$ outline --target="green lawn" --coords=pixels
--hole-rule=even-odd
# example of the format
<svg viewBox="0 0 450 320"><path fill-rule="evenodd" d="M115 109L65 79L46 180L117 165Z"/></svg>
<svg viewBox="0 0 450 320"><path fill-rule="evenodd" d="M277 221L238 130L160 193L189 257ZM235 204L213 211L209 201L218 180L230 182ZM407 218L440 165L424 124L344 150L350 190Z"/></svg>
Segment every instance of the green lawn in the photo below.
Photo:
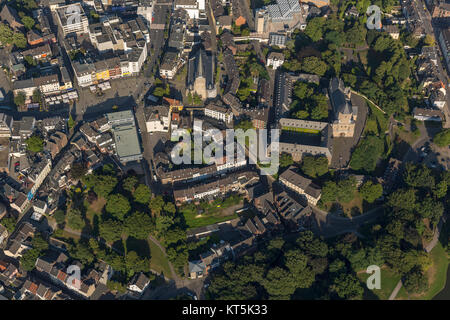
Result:
<svg viewBox="0 0 450 320"><path fill-rule="evenodd" d="M403 286L398 294L397 299L430 300L441 291L444 287L446 283L446 278L449 261L447 254L445 250L439 241L435 248L431 252L431 256L433 263L432 265L426 273L428 277L429 281L429 289L425 292L419 295L417 294L408 294Z"/></svg>
<svg viewBox="0 0 450 320"><path fill-rule="evenodd" d="M239 216L235 213L234 213L230 215L212 214L203 214L199 217L196 213L190 212L185 212L184 215L186 223L189 229L194 228L205 226L226 221L234 219L238 217Z"/></svg>
<svg viewBox="0 0 450 320"><path fill-rule="evenodd" d="M100 197L90 205L88 201L84 201L86 208L86 217L90 222L91 226L93 223L93 219L95 215L100 215L102 212L102 210L106 203L106 199L102 197Z"/></svg>
<svg viewBox="0 0 450 320"><path fill-rule="evenodd" d="M235 211L236 210L240 209L242 201L242 197L238 195L234 194L223 199L219 198L216 199L211 203L203 201L198 204L191 203L183 205L179 210L184 216L188 228L195 228L230 220L238 217Z"/></svg>
<svg viewBox="0 0 450 320"><path fill-rule="evenodd" d="M365 99L366 102L369 107L370 111L369 115L368 120L375 120L378 128L377 128L380 135L384 135L384 133L388 128L388 124L389 122L387 116L384 114L369 101Z"/></svg>
<svg viewBox="0 0 450 320"><path fill-rule="evenodd" d="M149 240L148 239L148 243L150 248L150 253L151 257L150 264L151 269L161 273L161 272L168 278L174 279L173 278L173 276L171 272L167 258L163 252L161 250L153 241Z"/></svg>
<svg viewBox="0 0 450 320"><path fill-rule="evenodd" d="M370 291L381 300L387 300L400 279L400 275L395 274L391 269L384 265L381 269L381 289L374 289ZM365 284L367 279L370 275L364 271L358 274L358 278ZM374 299L369 297L366 299Z"/></svg>
<svg viewBox="0 0 450 320"><path fill-rule="evenodd" d="M287 131L303 132L304 133L319 134L320 132L320 130L304 128L288 127L282 127L282 130Z"/></svg>

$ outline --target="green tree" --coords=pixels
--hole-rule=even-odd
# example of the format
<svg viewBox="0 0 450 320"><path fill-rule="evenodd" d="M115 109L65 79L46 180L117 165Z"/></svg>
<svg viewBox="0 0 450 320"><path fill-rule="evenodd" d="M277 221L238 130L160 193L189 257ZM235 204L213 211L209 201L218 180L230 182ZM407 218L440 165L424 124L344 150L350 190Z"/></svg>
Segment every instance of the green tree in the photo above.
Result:
<svg viewBox="0 0 450 320"><path fill-rule="evenodd" d="M67 214L67 223L70 228L74 230L81 230L84 228L85 224L85 223L81 215L81 213L79 210L71 208Z"/></svg>
<svg viewBox="0 0 450 320"><path fill-rule="evenodd" d="M123 227L122 222L110 219L109 220L103 221L99 224L99 235L109 243L112 243L116 241L121 239L122 231L123 231Z"/></svg>
<svg viewBox="0 0 450 320"><path fill-rule="evenodd" d="M406 184L412 187L417 187L434 188L435 180L430 169L423 165L416 165L412 163L407 163L405 168L404 175L404 179Z"/></svg>
<svg viewBox="0 0 450 320"><path fill-rule="evenodd" d="M416 208L419 214L424 218L429 218L430 220L433 224L437 224L442 216L444 211L444 207L442 203L442 202L434 200L434 199L428 196L429 197L425 197L422 201L417 204Z"/></svg>
<svg viewBox="0 0 450 320"><path fill-rule="evenodd" d="M280 267L276 266L268 271L266 276L262 283L271 298L284 300L289 299L296 289L296 284L292 273Z"/></svg>
<svg viewBox="0 0 450 320"><path fill-rule="evenodd" d="M443 180L436 184L432 191L435 196L440 199L446 196L448 188L447 181Z"/></svg>
<svg viewBox="0 0 450 320"><path fill-rule="evenodd" d="M304 110L300 110L296 112L292 115L296 118L299 119L306 119L310 116L308 112L309 111Z"/></svg>
<svg viewBox="0 0 450 320"><path fill-rule="evenodd" d="M112 280L108 280L107 285L108 289L112 291L117 291L117 292L122 294L127 292L127 286L117 281Z"/></svg>
<svg viewBox="0 0 450 320"><path fill-rule="evenodd" d="M305 72L315 74L321 76L325 74L327 70L327 66L325 62L323 62L320 58L313 56L309 56L311 57L305 57L302 61L301 69Z"/></svg>
<svg viewBox="0 0 450 320"><path fill-rule="evenodd" d="M157 232L159 233L163 233L167 231L173 224L173 218L169 216L165 215L160 215L156 217L156 222L155 227Z"/></svg>
<svg viewBox="0 0 450 320"><path fill-rule="evenodd" d="M35 264L37 259L40 255L41 252L37 249L32 249L25 251L25 252L20 259L20 263L22 268L26 271L31 271L35 268Z"/></svg>
<svg viewBox="0 0 450 320"><path fill-rule="evenodd" d="M419 294L425 291L428 287L428 281L419 267L416 267L412 269L412 270L405 274L402 281L405 288L409 293Z"/></svg>
<svg viewBox="0 0 450 320"><path fill-rule="evenodd" d="M164 212L169 213L167 214L174 215L176 213L176 209L175 205L171 202L167 202L164 206Z"/></svg>
<svg viewBox="0 0 450 320"><path fill-rule="evenodd" d="M19 91L14 97L14 101L15 105L19 107L24 105L26 100L26 96L24 92L23 91Z"/></svg>
<svg viewBox="0 0 450 320"><path fill-rule="evenodd" d="M354 170L362 170L367 172L371 172L375 170L378 159L379 159L384 151L384 144L383 140L378 137L374 136L369 136L361 141L353 153L351 158L350 165Z"/></svg>
<svg viewBox="0 0 450 320"><path fill-rule="evenodd" d="M123 221L125 215L131 210L131 206L127 198L124 196L120 194L113 194L108 197L107 202L105 208L107 212L111 214L118 219L122 221Z"/></svg>
<svg viewBox="0 0 450 320"><path fill-rule="evenodd" d="M279 160L280 166L280 167L285 168L283 167L288 167L294 163L293 160L292 155L286 153L282 153L280 156L280 162Z"/></svg>
<svg viewBox="0 0 450 320"><path fill-rule="evenodd" d="M57 224L62 225L65 221L66 216L64 211L59 209L58 210L57 209L53 215Z"/></svg>
<svg viewBox="0 0 450 320"><path fill-rule="evenodd" d="M26 55L24 58L25 61L28 66L33 67L37 65L36 61L34 59L31 55Z"/></svg>
<svg viewBox="0 0 450 320"><path fill-rule="evenodd" d="M68 128L71 129L75 126L75 122L72 116L72 114L69 114L68 124Z"/></svg>
<svg viewBox="0 0 450 320"><path fill-rule="evenodd" d="M126 218L124 222L125 230L127 231L128 235L133 237L137 239L147 239L154 226L153 222L149 215L141 212L136 212Z"/></svg>
<svg viewBox="0 0 450 320"><path fill-rule="evenodd" d="M137 188L135 190L133 194L134 200L139 203L146 204L148 204L150 200L151 196L151 192L149 188L145 185L143 184L139 184Z"/></svg>
<svg viewBox="0 0 450 320"><path fill-rule="evenodd" d="M39 105L42 101L42 96L40 91L38 90L40 89L35 89L33 92L32 99L33 103L39 103Z"/></svg>
<svg viewBox="0 0 450 320"><path fill-rule="evenodd" d="M391 207L395 207L408 210L413 210L416 206L416 190L412 189L398 189L390 194L388 197L388 203Z"/></svg>
<svg viewBox="0 0 450 320"><path fill-rule="evenodd" d="M24 49L27 45L27 40L23 34L18 32L13 34L13 44L18 48Z"/></svg>
<svg viewBox="0 0 450 320"><path fill-rule="evenodd" d="M328 103L326 97L322 94L318 95L313 96L313 105L311 108L311 118L314 120L320 120L328 118Z"/></svg>
<svg viewBox="0 0 450 320"><path fill-rule="evenodd" d="M253 124L250 120L241 120L238 124L233 127L236 129L241 129L245 131L249 129L254 129Z"/></svg>
<svg viewBox="0 0 450 320"><path fill-rule="evenodd" d="M33 248L38 250L41 252L47 250L49 247L49 245L47 241L39 234L38 234L34 236L32 240L32 246Z"/></svg>
<svg viewBox="0 0 450 320"><path fill-rule="evenodd" d="M323 36L323 28L325 24L326 20L322 17L316 17L314 18L313 18L309 21L305 30L305 34L314 42L316 42L320 40Z"/></svg>
<svg viewBox="0 0 450 320"><path fill-rule="evenodd" d="M3 45L12 44L13 42L13 31L8 25L1 23L0 24L0 41Z"/></svg>
<svg viewBox="0 0 450 320"><path fill-rule="evenodd" d="M128 177L122 181L122 185L123 189L131 193L133 193L138 183L138 178L135 176L130 176Z"/></svg>
<svg viewBox="0 0 450 320"><path fill-rule="evenodd" d="M90 174L92 175L87 175L83 177L83 181L88 188L93 188L94 192L98 195L102 197L107 197L114 189L118 182L118 180L115 176L109 175Z"/></svg>
<svg viewBox="0 0 450 320"><path fill-rule="evenodd" d="M7 218L3 218L0 223L2 225L6 228L9 234L10 234L15 230L16 224L16 219L13 217L5 217Z"/></svg>
<svg viewBox="0 0 450 320"><path fill-rule="evenodd" d="M364 290L359 281L353 274L347 274L343 273L345 274L341 274L334 279L332 287L332 291L336 293L339 298L344 299L361 299L363 294Z"/></svg>
<svg viewBox="0 0 450 320"><path fill-rule="evenodd" d="M450 145L450 129L445 129L443 130L434 136L433 141L435 144L441 147L445 147Z"/></svg>
<svg viewBox="0 0 450 320"><path fill-rule="evenodd" d="M301 170L307 175L313 178L319 177L327 173L328 171L328 159L324 156L313 156L307 155L303 157L301 165Z"/></svg>
<svg viewBox="0 0 450 320"><path fill-rule="evenodd" d="M427 46L434 46L435 44L435 39L432 35L428 34L427 34L424 39L424 44Z"/></svg>
<svg viewBox="0 0 450 320"><path fill-rule="evenodd" d="M91 264L95 259L95 257L90 247L84 243L82 242L77 242L75 245L71 246L69 252L70 252L70 256L80 261L84 266Z"/></svg>
<svg viewBox="0 0 450 320"><path fill-rule="evenodd" d="M130 275L131 277L134 273L141 272L145 272L149 271L150 267L150 263L148 259L146 258L139 257L135 251L131 251L126 254L125 262L129 277Z"/></svg>
<svg viewBox="0 0 450 320"><path fill-rule="evenodd" d="M164 200L162 196L156 196L150 200L149 207L150 208L153 215L159 215L161 212L165 203L164 204Z"/></svg>
<svg viewBox="0 0 450 320"><path fill-rule="evenodd" d="M35 24L35 20L32 18L28 16L25 16L21 19L23 24L28 30L31 30L34 26Z"/></svg>
<svg viewBox="0 0 450 320"><path fill-rule="evenodd" d="M365 200L369 203L372 203L377 199L381 197L383 193L383 189L381 184L375 184L371 181L368 181L362 185L360 189L360 192L364 200Z"/></svg>
<svg viewBox="0 0 450 320"><path fill-rule="evenodd" d="M163 97L165 94L165 89L162 87L156 87L153 92L152 95L159 98Z"/></svg>
<svg viewBox="0 0 450 320"><path fill-rule="evenodd" d="M34 135L32 136L26 140L27 148L29 151L37 153L43 151L44 140L40 137L36 135Z"/></svg>

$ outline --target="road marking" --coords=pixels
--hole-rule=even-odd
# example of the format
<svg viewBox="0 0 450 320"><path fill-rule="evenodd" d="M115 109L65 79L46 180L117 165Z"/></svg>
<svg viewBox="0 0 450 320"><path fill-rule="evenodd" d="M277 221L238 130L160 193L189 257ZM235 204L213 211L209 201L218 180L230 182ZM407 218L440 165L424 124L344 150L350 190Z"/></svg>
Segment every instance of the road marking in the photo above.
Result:
<svg viewBox="0 0 450 320"><path fill-rule="evenodd" d="M153 30L164 30L165 28L165 24L151 24L150 29Z"/></svg>

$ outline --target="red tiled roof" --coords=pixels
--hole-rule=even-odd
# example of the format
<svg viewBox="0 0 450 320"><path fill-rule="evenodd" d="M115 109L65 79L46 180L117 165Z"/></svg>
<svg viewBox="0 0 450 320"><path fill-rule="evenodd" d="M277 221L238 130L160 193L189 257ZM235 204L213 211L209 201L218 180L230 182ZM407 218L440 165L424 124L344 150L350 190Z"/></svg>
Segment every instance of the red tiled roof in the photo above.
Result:
<svg viewBox="0 0 450 320"><path fill-rule="evenodd" d="M34 283L31 283L30 286L30 288L28 289L31 293L36 294L38 287L38 285Z"/></svg>
<svg viewBox="0 0 450 320"><path fill-rule="evenodd" d="M67 276L67 274L65 272L61 271L59 271L57 277L59 280L64 281L66 280Z"/></svg>

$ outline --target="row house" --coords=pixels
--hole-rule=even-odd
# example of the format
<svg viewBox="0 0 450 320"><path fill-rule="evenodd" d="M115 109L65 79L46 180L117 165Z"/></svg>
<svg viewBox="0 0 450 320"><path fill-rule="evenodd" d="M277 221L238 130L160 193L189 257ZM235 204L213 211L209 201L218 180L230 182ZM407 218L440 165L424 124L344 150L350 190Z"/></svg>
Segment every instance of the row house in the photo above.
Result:
<svg viewBox="0 0 450 320"><path fill-rule="evenodd" d="M35 84L44 95L52 94L61 92L60 91L60 84L59 79L57 74L54 74L45 76L33 79Z"/></svg>
<svg viewBox="0 0 450 320"><path fill-rule="evenodd" d="M24 93L28 102L37 88L43 95L50 95L58 93L64 90L72 87L72 83L68 74L64 75L63 81L61 84L58 74L51 74L36 78L32 78L24 80L19 80L14 82L13 87L13 92L15 96L21 92Z"/></svg>
<svg viewBox="0 0 450 320"><path fill-rule="evenodd" d="M157 106L145 109L144 111L146 120L146 128L148 133L159 132L168 132L170 124L170 110L168 106L164 106L160 105L162 106Z"/></svg>
<svg viewBox="0 0 450 320"><path fill-rule="evenodd" d="M9 138L11 137L13 125L13 121L14 121L12 117L3 113L0 113L0 137Z"/></svg>
<svg viewBox="0 0 450 320"><path fill-rule="evenodd" d="M279 194L275 196L275 203L278 213L283 219L287 226L292 230L299 231L309 227L311 223L312 210L310 206L305 206L295 199L285 191L284 191Z"/></svg>
<svg viewBox="0 0 450 320"><path fill-rule="evenodd" d="M21 300L67 300L71 298L66 295L67 294L63 294L61 290L55 287L45 283L41 280L33 280L27 279L23 285L16 298L14 299Z"/></svg>
<svg viewBox="0 0 450 320"><path fill-rule="evenodd" d="M58 131L54 133L46 140L46 146L45 144L44 150L50 153L52 159L54 159L59 152L67 145L68 141L67 135L62 132Z"/></svg>
<svg viewBox="0 0 450 320"><path fill-rule="evenodd" d="M120 58L118 57L98 61L92 64L84 63L77 61L72 61L72 67L74 71L75 77L79 86L84 87L104 81L139 74L140 71L147 57L147 47L144 41L144 48L133 47L129 53Z"/></svg>
<svg viewBox="0 0 450 320"><path fill-rule="evenodd" d="M7 245L4 250L4 254L10 257L16 258L20 258L25 250L31 249L31 245L29 239L33 237L35 233L35 229L29 222L24 222L17 228L10 237Z"/></svg>
<svg viewBox="0 0 450 320"><path fill-rule="evenodd" d="M209 104L205 106L204 111L205 116L213 118L221 121L227 124L228 125L232 124L233 120L233 114L230 108L228 108L224 106L219 105L216 103L209 103Z"/></svg>
<svg viewBox="0 0 450 320"><path fill-rule="evenodd" d="M140 273L136 273L130 281L127 287L128 289L129 290L133 292L138 294L139 296L143 293L150 283L150 279L147 277L141 272Z"/></svg>
<svg viewBox="0 0 450 320"><path fill-rule="evenodd" d="M20 53L24 56L22 57L30 56L36 61L41 61L51 57L52 55L52 51L49 44L47 42L46 44L26 50L25 50Z"/></svg>
<svg viewBox="0 0 450 320"><path fill-rule="evenodd" d="M315 206L319 200L321 196L321 189L316 185L309 179L301 175L296 172L294 167L292 166L284 171L279 177L281 184L300 195L306 196L307 202Z"/></svg>
<svg viewBox="0 0 450 320"><path fill-rule="evenodd" d="M235 172L223 177L208 181L200 184L177 188L173 192L175 201L178 206L186 202L198 202L203 199L206 198L212 199L220 195L224 195L229 192L243 192L246 185L253 183L259 180L259 176L255 172L249 171L242 172Z"/></svg>
<svg viewBox="0 0 450 320"><path fill-rule="evenodd" d="M44 43L54 43L56 42L56 38L54 34L53 33L43 34L42 34L35 30L31 30L27 32L27 41L29 45L34 46Z"/></svg>
<svg viewBox="0 0 450 320"><path fill-rule="evenodd" d="M28 178L33 184L32 189L31 187L30 192L33 196L34 195L51 170L51 162L48 158L43 158L41 161L33 165L30 172L28 176Z"/></svg>
<svg viewBox="0 0 450 320"><path fill-rule="evenodd" d="M201 278L209 274L213 269L218 267L225 261L231 259L235 257L232 246L227 242L221 240L220 244L215 244L206 252L200 254L200 260L190 261L188 267L189 273L189 278L194 279Z"/></svg>
<svg viewBox="0 0 450 320"><path fill-rule="evenodd" d="M10 205L11 207L21 214L25 212L25 210L28 206L29 202L29 200L26 195L22 192L21 191L18 195Z"/></svg>
<svg viewBox="0 0 450 320"><path fill-rule="evenodd" d="M19 275L19 273L17 267L13 264L9 262L2 260L0 260L0 279L2 282L11 284L15 280L17 275Z"/></svg>
<svg viewBox="0 0 450 320"><path fill-rule="evenodd" d="M70 266L76 266L81 269L82 265L78 262L72 262L69 266L68 262L69 258L63 253L56 254L54 253L49 255L37 258L35 265L37 270L48 275L49 278L56 284L64 286L69 289L86 298L90 298L95 291L97 286L102 278L108 278L107 273L111 273L108 267L101 271L91 269L87 272L81 275L81 279L72 278L72 280L68 274Z"/></svg>

